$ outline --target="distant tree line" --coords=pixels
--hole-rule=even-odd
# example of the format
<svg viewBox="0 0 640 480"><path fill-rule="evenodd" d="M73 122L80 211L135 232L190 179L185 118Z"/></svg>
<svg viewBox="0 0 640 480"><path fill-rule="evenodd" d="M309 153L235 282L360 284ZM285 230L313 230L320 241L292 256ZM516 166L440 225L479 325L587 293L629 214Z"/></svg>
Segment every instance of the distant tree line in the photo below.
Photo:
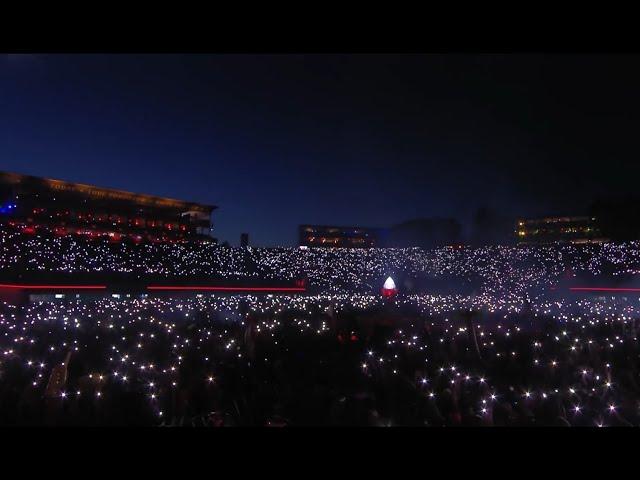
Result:
<svg viewBox="0 0 640 480"><path fill-rule="evenodd" d="M634 195L623 195L619 196L614 196L602 197L595 200L590 207L589 214L594 218L602 236L608 238L613 241L623 241L640 239L640 196Z"/></svg>
<svg viewBox="0 0 640 480"><path fill-rule="evenodd" d="M461 223L453 218L421 218L409 220L380 231L378 245L382 247L390 247L403 248L412 247L433 248L442 246L463 244L480 245L510 243L514 241L513 232L515 219L500 215L488 207L481 207L474 213L469 232L464 232Z"/></svg>

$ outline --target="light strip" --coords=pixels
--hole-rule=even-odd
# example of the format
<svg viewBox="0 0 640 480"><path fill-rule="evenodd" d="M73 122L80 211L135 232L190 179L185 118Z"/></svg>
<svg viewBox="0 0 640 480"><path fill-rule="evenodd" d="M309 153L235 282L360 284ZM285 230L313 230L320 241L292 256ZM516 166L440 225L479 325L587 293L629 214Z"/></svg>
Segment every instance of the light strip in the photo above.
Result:
<svg viewBox="0 0 640 480"><path fill-rule="evenodd" d="M0 289L4 288L7 289L44 289L48 290L52 289L59 290L63 289L82 290L90 290L105 289L108 287L105 285L32 285L10 284L0 284Z"/></svg>
<svg viewBox="0 0 640 480"><path fill-rule="evenodd" d="M275 292L303 292L307 289L298 287L233 287L211 286L148 286L147 290L175 290L198 291L252 291Z"/></svg>
<svg viewBox="0 0 640 480"><path fill-rule="evenodd" d="M568 290L575 291L593 291L598 292L596 291L618 292L640 292L640 288L627 288L605 287L572 287Z"/></svg>

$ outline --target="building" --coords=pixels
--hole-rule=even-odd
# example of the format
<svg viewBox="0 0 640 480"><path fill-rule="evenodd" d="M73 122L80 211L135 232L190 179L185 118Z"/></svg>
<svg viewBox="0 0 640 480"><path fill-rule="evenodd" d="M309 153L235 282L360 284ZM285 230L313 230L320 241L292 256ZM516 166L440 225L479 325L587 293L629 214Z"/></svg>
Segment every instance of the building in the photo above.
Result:
<svg viewBox="0 0 640 480"><path fill-rule="evenodd" d="M517 222L517 227L515 231L518 242L522 244L540 244L558 242L581 243L596 243L606 241L602 236L594 218L586 216L572 216L570 217L549 217L537 219L522 219Z"/></svg>
<svg viewBox="0 0 640 480"><path fill-rule="evenodd" d="M309 247L336 247L359 248L369 248L377 245L379 233L377 229L358 227L330 226L322 225L301 225L299 228L299 245Z"/></svg>
<svg viewBox="0 0 640 480"><path fill-rule="evenodd" d="M211 236L211 213L217 207L197 203L88 185L12 173L0 172L0 225L16 229L28 234L39 233L48 233L59 236L72 235L85 235L91 238L108 238L113 241L128 239L136 242L147 241L213 240Z"/></svg>
<svg viewBox="0 0 640 480"><path fill-rule="evenodd" d="M249 246L249 234L247 233L241 233L240 240L240 247L242 247L244 248Z"/></svg>

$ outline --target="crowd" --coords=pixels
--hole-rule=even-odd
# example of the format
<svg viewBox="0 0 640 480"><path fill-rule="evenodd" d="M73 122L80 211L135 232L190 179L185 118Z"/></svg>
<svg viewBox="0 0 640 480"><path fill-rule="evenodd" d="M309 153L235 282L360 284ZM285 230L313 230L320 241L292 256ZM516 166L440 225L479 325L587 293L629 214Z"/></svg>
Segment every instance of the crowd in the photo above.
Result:
<svg viewBox="0 0 640 480"><path fill-rule="evenodd" d="M534 306L530 310L502 309L475 311L460 307L460 299L414 296L383 300L377 295L327 295L309 296L210 296L80 299L33 303L21 306L2 304L0 323L0 424L208 426L239 425L371 425L446 426L517 425L616 426L640 424L638 301L619 299L568 302Z"/></svg>
<svg viewBox="0 0 640 480"><path fill-rule="evenodd" d="M391 275L415 279L428 278L447 278L457 283L470 282L479 285L477 293L520 296L551 286L565 275L614 276L628 277L640 273L640 242L574 245L560 244L545 246L496 246L473 248L446 247L428 250L417 248L406 249L258 248L232 248L200 243L153 243L141 244L83 239L76 236L39 236L0 230L0 270L16 270L22 272L58 272L71 274L96 273L132 275L138 278L151 275L166 277L195 279L199 278L283 280L287 281L305 277L313 291L336 293L346 292L371 293L379 289L381 280Z"/></svg>
<svg viewBox="0 0 640 480"><path fill-rule="evenodd" d="M190 278L308 279L309 293L298 295L206 295L74 297L23 304L0 303L0 425L142 425L165 426L289 425L528 426L640 426L640 350L637 337L640 324L640 299L633 297L570 297L549 288L568 275L631 276L640 272L640 243L590 245L417 249L290 249L227 248L203 244L129 244L0 232L0 270L79 273L98 272ZM448 278L478 282L474 292L455 291L442 294L406 291L388 300L379 295L381 279L389 276Z"/></svg>

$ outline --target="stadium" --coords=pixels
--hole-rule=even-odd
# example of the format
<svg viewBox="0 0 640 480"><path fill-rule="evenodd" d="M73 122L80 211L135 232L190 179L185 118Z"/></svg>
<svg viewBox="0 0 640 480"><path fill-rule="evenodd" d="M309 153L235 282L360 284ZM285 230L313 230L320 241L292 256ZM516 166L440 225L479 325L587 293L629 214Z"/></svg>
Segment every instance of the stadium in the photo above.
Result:
<svg viewBox="0 0 640 480"><path fill-rule="evenodd" d="M636 385L624 359L637 351L638 301L632 278L640 272L640 243L571 244L425 249L341 248L230 248L199 240L176 242L130 242L16 229L7 222L0 233L2 373L12 382L3 384L2 424L103 425L543 425L628 425L638 421L634 392ZM395 295L382 295L381 289L391 275ZM304 379L326 376L326 387ZM349 400L343 404L331 392L337 389ZM273 378L269 387L253 384L260 379ZM301 404L295 399L301 394L315 400Z"/></svg>
<svg viewBox="0 0 640 480"><path fill-rule="evenodd" d="M637 192L640 58L632 55L354 54L307 55L295 48L286 54L113 54L11 55L0 57L0 125L0 426L204 428L229 427L474 427L640 427L640 196ZM76 465L77 451L58 441L66 449L55 464ZM227 442L245 457L256 453L242 432L242 442ZM281 449L267 461L288 463L290 450ZM440 429L437 442L458 455L459 443L442 442ZM107 451L121 452L119 432ZM336 449L328 442L313 455ZM18 448L35 444L32 434Z"/></svg>

